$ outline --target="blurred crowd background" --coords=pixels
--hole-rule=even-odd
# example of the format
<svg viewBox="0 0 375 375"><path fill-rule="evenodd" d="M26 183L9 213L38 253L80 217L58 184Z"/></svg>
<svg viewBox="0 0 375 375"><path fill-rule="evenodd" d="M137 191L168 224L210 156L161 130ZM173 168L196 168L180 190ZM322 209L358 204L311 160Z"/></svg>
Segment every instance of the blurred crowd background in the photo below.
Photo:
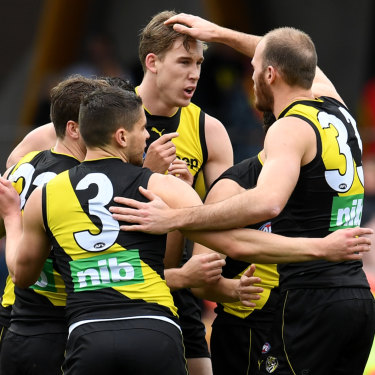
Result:
<svg viewBox="0 0 375 375"><path fill-rule="evenodd" d="M172 10L199 15L219 24L241 31L261 35L273 28L281 26L292 26L302 29L310 35L316 44L320 66L332 81L352 113L356 115L359 132L362 136L364 149L365 189L365 202L362 223L375 228L375 51L373 47L375 43L375 2L371 0L303 0L257 0L160 0L152 2L145 0L130 1L112 0L2 0L0 4L2 19L0 26L1 43L0 76L0 172L5 171L5 162L10 151L25 134L36 127L49 122L49 90L61 79L74 73L90 76L119 76L128 79L137 86L142 80L142 70L138 58L138 34L153 15L163 10ZM221 45L211 44L206 52L199 84L193 100L206 112L218 118L226 127L233 144L236 163L260 151L263 139L260 115L253 107L250 60L231 49ZM369 279L375 280L375 254L369 254L364 262ZM3 255L0 256L0 291L2 288L6 273ZM0 249L4 249L4 239L0 243Z"/></svg>

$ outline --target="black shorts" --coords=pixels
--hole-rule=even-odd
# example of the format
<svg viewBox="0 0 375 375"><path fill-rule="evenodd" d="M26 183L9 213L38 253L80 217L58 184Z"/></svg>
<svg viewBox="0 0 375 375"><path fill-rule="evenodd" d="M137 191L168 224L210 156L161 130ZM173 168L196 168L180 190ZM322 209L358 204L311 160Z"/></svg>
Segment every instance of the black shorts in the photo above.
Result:
<svg viewBox="0 0 375 375"><path fill-rule="evenodd" d="M181 289L176 291L172 292L173 299L175 304L178 309L180 324L182 330L185 349L185 354L186 358L199 358L210 357L208 346L206 339L206 331L205 326L201 319L202 315L202 310L200 304L200 300L194 296L190 289Z"/></svg>
<svg viewBox="0 0 375 375"><path fill-rule="evenodd" d="M261 368L260 374L289 375L299 374L308 375L345 375L362 375L371 349L375 331L375 304L373 296L369 290L360 288L327 288L325 289L302 289L290 290L282 294L282 306L278 313L267 344L262 355Z"/></svg>
<svg viewBox="0 0 375 375"><path fill-rule="evenodd" d="M86 323L77 327L70 333L66 351L66 359L63 366L64 375L125 374L150 375L187 375L186 361L184 355L181 331L171 323L155 319L130 319L126 320Z"/></svg>
<svg viewBox="0 0 375 375"><path fill-rule="evenodd" d="M66 345L67 335L62 333L58 334L44 334L29 336L19 335L8 330L4 339L0 356L0 374L13 375L27 374L30 375L61 375L63 371L61 367L64 359L64 354Z"/></svg>
<svg viewBox="0 0 375 375"><path fill-rule="evenodd" d="M263 322L256 327L253 327L243 321L240 317L236 325L233 321L221 319L219 315L213 322L210 343L213 372L216 375L240 374L255 375L258 369L258 360L260 359L261 351L267 337L271 323Z"/></svg>

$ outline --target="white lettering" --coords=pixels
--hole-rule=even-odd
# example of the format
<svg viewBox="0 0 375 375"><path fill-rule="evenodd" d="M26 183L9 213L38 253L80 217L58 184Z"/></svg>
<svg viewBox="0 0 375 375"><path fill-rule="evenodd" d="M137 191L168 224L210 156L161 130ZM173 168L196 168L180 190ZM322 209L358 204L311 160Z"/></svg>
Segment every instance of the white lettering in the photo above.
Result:
<svg viewBox="0 0 375 375"><path fill-rule="evenodd" d="M117 259L115 258L109 258L108 261L109 267L111 272L111 276L114 283L115 282L126 280L130 280L134 278L134 270L133 266L129 263L128 262L124 262L117 264Z"/></svg>
<svg viewBox="0 0 375 375"><path fill-rule="evenodd" d="M350 219L350 208L346 207L347 208L340 209L338 210L337 217L336 225L339 226L341 226L347 223Z"/></svg>
<svg viewBox="0 0 375 375"><path fill-rule="evenodd" d="M86 277L90 277L91 279L91 284L94 285L98 285L100 284L99 273L98 271L92 268L88 269L84 270L86 271L81 271L77 273L77 274L79 285L82 289L82 287L87 287L88 283L87 285Z"/></svg>
<svg viewBox="0 0 375 375"><path fill-rule="evenodd" d="M363 201L362 199L358 199L356 210L356 215L354 219L354 224L355 226L359 226L361 221L363 206Z"/></svg>
<svg viewBox="0 0 375 375"><path fill-rule="evenodd" d="M99 260L98 263L100 274L100 276L102 283L110 283L110 278L109 269L108 271L106 260Z"/></svg>
<svg viewBox="0 0 375 375"><path fill-rule="evenodd" d="M45 288L48 284L48 282L46 274L42 271L38 280L35 284L37 286L42 287L40 288Z"/></svg>

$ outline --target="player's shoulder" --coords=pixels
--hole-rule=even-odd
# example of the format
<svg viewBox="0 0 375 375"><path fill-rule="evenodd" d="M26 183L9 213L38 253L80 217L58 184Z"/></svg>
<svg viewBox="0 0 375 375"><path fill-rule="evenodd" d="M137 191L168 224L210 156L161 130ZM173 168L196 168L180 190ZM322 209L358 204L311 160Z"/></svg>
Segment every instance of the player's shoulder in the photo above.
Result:
<svg viewBox="0 0 375 375"><path fill-rule="evenodd" d="M221 121L214 117L206 113L205 114L205 127L206 131L218 131L225 130L225 127Z"/></svg>

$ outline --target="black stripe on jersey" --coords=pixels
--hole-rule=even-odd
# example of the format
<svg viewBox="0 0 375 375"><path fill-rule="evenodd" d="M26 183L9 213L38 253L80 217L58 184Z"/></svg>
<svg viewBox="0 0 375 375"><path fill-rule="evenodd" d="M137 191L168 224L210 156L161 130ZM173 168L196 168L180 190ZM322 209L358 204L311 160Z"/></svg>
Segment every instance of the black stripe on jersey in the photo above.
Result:
<svg viewBox="0 0 375 375"><path fill-rule="evenodd" d="M200 171L202 170L206 163L208 158L208 154L206 141L205 134L205 114L206 113L201 110L199 116L199 136L200 140L203 159L201 166L201 167L194 176L193 187L195 186Z"/></svg>
<svg viewBox="0 0 375 375"><path fill-rule="evenodd" d="M48 226L47 216L46 197L46 184L44 184L42 188L42 212L43 222L46 233L50 239L51 237L52 239L52 234Z"/></svg>
<svg viewBox="0 0 375 375"><path fill-rule="evenodd" d="M199 119L199 133L202 151L203 157L202 167L204 166L207 161L208 157L208 153L207 148L205 134L205 111L204 113L201 109Z"/></svg>

